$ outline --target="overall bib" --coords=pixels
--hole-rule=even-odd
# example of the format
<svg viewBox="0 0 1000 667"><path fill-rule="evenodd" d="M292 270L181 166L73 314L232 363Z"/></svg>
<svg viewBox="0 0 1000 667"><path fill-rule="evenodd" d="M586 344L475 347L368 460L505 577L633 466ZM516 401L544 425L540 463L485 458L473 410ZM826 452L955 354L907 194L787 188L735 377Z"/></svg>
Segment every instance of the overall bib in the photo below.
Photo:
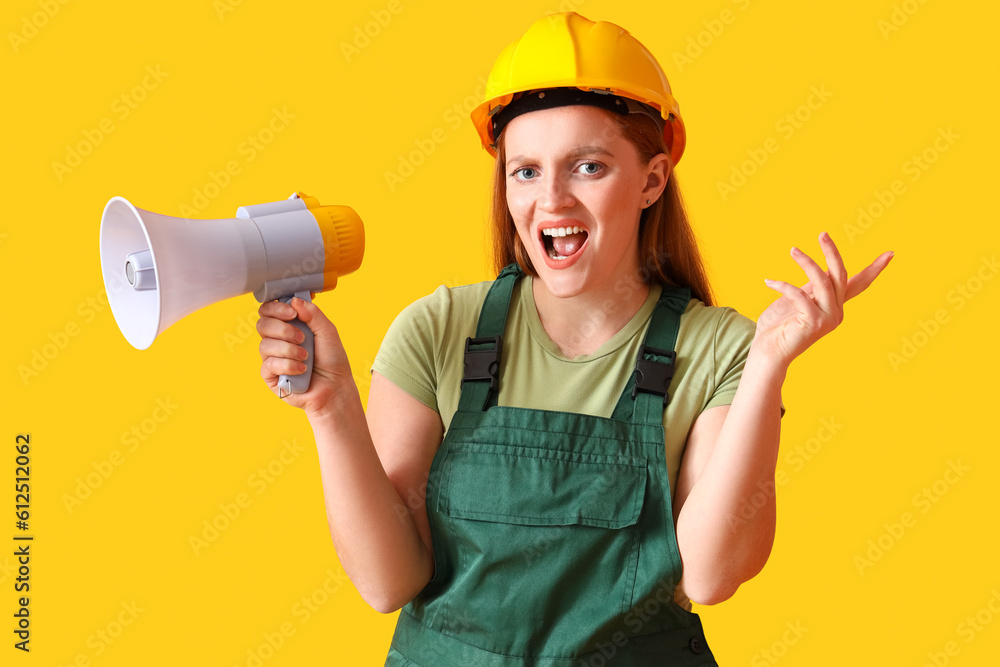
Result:
<svg viewBox="0 0 1000 667"><path fill-rule="evenodd" d="M484 301L475 338L466 341L466 365L459 407L431 466L427 492L427 511L433 540L435 573L428 585L401 611L386 664L391 667L491 667L716 666L697 615L683 609L672 600L682 570L673 521L662 418L675 359L674 349L681 315L690 299L688 289L664 288L653 314L637 365L610 418L496 405L502 337L513 286L522 274L514 264L501 272Z"/></svg>

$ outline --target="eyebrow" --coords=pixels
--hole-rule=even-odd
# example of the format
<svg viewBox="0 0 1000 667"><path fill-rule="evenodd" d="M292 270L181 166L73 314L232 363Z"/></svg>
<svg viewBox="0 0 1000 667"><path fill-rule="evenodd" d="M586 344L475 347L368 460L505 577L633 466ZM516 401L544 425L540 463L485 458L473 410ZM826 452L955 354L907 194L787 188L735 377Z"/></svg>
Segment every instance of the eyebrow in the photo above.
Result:
<svg viewBox="0 0 1000 667"><path fill-rule="evenodd" d="M567 156L572 159L576 159L582 157L594 155L602 155L610 157L614 157L612 153L605 148L596 145L584 146L573 149ZM515 162L520 162L531 161L531 158L525 155L518 155L506 158L508 163Z"/></svg>

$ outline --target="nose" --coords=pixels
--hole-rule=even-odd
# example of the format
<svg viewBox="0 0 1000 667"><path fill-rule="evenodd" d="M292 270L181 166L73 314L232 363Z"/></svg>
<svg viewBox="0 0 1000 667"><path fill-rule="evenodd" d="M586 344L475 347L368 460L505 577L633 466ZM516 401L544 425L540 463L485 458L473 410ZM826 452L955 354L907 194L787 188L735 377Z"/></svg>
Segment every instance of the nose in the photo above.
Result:
<svg viewBox="0 0 1000 667"><path fill-rule="evenodd" d="M543 184L543 188L539 197L538 205L543 211L551 213L570 208L575 204L575 198L568 183L559 175L546 177Z"/></svg>

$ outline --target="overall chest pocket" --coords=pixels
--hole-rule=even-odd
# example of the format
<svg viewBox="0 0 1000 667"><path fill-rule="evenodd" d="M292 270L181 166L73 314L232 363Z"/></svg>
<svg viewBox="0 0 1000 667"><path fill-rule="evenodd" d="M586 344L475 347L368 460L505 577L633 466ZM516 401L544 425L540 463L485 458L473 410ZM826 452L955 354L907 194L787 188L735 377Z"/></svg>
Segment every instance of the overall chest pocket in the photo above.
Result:
<svg viewBox="0 0 1000 667"><path fill-rule="evenodd" d="M581 641L597 644L611 620L628 611L632 604L639 548L639 523L646 494L647 461L619 455L601 455L502 445L462 443L447 453L436 505L448 543L439 550L450 573L450 596L464 635L478 644L493 642L498 635L520 634L525 642L517 647L531 655L556 655L581 651ZM519 653L512 645L488 647L492 650ZM496 632L498 624L512 624L511 632Z"/></svg>

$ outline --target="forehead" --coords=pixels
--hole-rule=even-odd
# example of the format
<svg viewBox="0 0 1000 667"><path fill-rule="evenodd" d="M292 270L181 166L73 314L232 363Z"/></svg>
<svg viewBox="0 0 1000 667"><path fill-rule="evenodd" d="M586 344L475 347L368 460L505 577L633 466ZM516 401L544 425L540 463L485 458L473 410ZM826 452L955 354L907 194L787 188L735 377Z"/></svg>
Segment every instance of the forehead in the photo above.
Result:
<svg viewBox="0 0 1000 667"><path fill-rule="evenodd" d="M504 130L504 138L507 155L534 154L541 152L562 152L571 151L581 146L591 146L603 148L611 152L629 144L622 135L618 125L608 112L592 106L573 105L539 110L520 115L512 120Z"/></svg>

